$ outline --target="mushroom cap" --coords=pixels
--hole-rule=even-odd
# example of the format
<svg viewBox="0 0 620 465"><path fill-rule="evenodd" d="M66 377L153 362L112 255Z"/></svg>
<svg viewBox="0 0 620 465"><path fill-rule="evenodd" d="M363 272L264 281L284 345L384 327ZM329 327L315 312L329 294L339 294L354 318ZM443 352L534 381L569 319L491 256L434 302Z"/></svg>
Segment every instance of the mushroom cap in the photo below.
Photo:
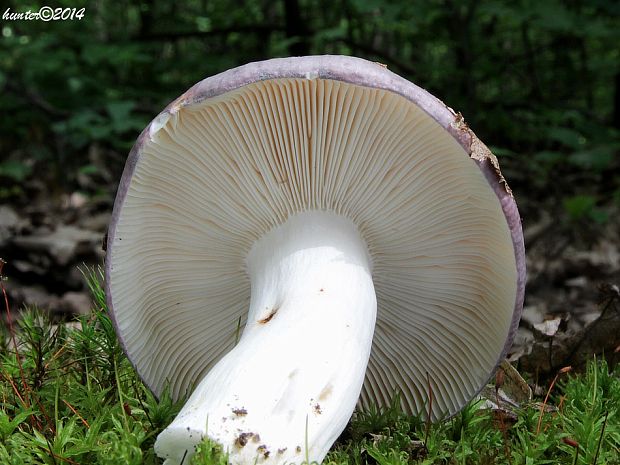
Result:
<svg viewBox="0 0 620 465"><path fill-rule="evenodd" d="M106 285L108 304L121 344L143 381L158 396L168 383L173 399L188 394L198 381L233 347L244 324L250 300L250 282L245 269L245 257L256 240L292 215L307 210L333 211L352 219L369 247L378 306L376 328L360 404L386 406L397 393L404 411L426 415L432 395L432 420L455 414L481 390L509 349L518 326L524 294L525 268L523 237L517 206L494 157L457 114L434 96L376 63L346 56L313 56L277 59L251 63L202 80L174 101L145 128L131 151L118 190L108 234ZM320 337L311 335L297 344L320 344Z"/></svg>

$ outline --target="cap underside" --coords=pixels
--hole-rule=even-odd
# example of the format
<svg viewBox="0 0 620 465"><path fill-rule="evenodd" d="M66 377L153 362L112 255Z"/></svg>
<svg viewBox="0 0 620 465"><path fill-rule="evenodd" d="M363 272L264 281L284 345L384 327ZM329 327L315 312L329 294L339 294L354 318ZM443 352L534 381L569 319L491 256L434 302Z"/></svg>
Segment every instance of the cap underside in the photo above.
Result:
<svg viewBox="0 0 620 465"><path fill-rule="evenodd" d="M260 81L228 93L180 108L145 139L119 215L109 257L111 302L119 334L142 379L159 395L168 381L174 398L185 395L235 343L249 306L250 286L244 260L254 241L295 213L311 209L332 211L349 217L358 227L369 248L378 303L378 317L369 365L360 403L386 405L397 392L405 411L422 414L428 410L429 384L432 395L433 419L457 412L486 382L505 343L511 324L517 290L517 271L511 234L498 198L478 167L455 138L410 100L391 92L332 80L291 78Z"/></svg>

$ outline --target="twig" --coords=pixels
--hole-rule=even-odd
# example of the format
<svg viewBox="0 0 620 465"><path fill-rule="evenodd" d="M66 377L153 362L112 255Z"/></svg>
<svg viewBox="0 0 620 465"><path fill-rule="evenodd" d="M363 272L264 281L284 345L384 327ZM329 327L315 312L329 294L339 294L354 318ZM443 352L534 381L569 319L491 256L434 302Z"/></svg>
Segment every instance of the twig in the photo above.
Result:
<svg viewBox="0 0 620 465"><path fill-rule="evenodd" d="M132 381L133 388L136 393L136 397L150 424L152 428L155 428L154 424L148 412L148 410L144 404L142 400L134 379ZM146 432L146 427L145 430Z"/></svg>
<svg viewBox="0 0 620 465"><path fill-rule="evenodd" d="M15 335L15 331L12 322L12 318L6 290L4 286L4 277L2 273L6 261L0 258L0 286L3 295L5 308L7 315L7 320L11 341L15 350L16 359L18 364L20 374L24 390L27 394L28 389L22 364ZM30 404L18 394L18 395L24 404L25 408L29 408Z"/></svg>
<svg viewBox="0 0 620 465"><path fill-rule="evenodd" d="M28 405L21 395L18 388L15 384L15 383L11 377L7 377L3 375L2 377L6 379L11 385L13 389L14 392L21 402L24 407L28 409Z"/></svg>
<svg viewBox="0 0 620 465"><path fill-rule="evenodd" d="M557 380L561 374L566 373L572 370L572 366L568 366L561 369L556 375L552 381L547 392L544 400L540 408L540 412L536 430L536 435L538 435L540 431L542 422L543 414L549 398L551 392Z"/></svg>
<svg viewBox="0 0 620 465"><path fill-rule="evenodd" d="M67 405L74 414L78 416L78 417L87 428L89 429L90 427L89 423L85 420L69 402L63 399L62 399L65 404L66 405Z"/></svg>
<svg viewBox="0 0 620 465"><path fill-rule="evenodd" d="M595 455L593 462L593 465L596 465L598 458L601 446L601 444L603 439L607 421L609 412L610 411L606 411L605 415L604 420L599 438Z"/></svg>
<svg viewBox="0 0 620 465"><path fill-rule="evenodd" d="M44 112L53 117L67 117L71 114L69 111L57 108L51 104L35 91L27 88L23 89L10 81L6 81L5 84L5 89L16 96L29 102L40 109Z"/></svg>
<svg viewBox="0 0 620 465"><path fill-rule="evenodd" d="M574 440L566 437L562 439L564 443L575 449L575 454L573 462L573 465L577 465L578 458L579 454L579 444Z"/></svg>
<svg viewBox="0 0 620 465"><path fill-rule="evenodd" d="M495 389L496 403L498 407L500 429L502 433L504 445L504 452L507 459L509 465L512 465L512 462L510 454L510 450L508 442L507 430L506 426L504 422L504 413L499 400L499 389L503 386L505 373L500 367L496 374L496 380Z"/></svg>

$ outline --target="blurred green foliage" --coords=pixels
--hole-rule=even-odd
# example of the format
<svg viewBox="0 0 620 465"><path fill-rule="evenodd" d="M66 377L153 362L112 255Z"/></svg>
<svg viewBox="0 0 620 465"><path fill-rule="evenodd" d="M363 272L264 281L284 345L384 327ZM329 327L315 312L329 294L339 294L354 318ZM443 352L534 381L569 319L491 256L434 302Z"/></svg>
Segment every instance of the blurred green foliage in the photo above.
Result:
<svg viewBox="0 0 620 465"><path fill-rule="evenodd" d="M375 60L424 87L461 112L477 134L501 156L513 188L529 195L550 198L573 219L614 204L620 196L620 9L616 0L388 0L250 0L238 1L211 0L87 2L60 0L53 7L86 8L82 20L52 21L0 20L0 105L5 116L0 121L0 177L5 183L20 183L26 175L43 175L51 182L71 185L80 169L89 165L88 146L99 144L117 155L108 162L117 173L137 133L171 100L204 77L253 60L299 54L351 54ZM2 7L13 12L36 11L45 3L13 1ZM584 199L595 200L593 205L584 205Z"/></svg>

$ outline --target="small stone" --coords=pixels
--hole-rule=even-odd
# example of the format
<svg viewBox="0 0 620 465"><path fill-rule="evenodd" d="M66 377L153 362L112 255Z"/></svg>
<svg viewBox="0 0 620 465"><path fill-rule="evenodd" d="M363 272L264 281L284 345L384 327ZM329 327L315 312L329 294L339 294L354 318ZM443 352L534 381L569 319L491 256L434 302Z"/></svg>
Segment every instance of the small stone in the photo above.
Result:
<svg viewBox="0 0 620 465"><path fill-rule="evenodd" d="M561 323L562 319L558 317L552 319L546 320L541 323L533 325L536 330L543 334L547 336L553 336L557 333Z"/></svg>
<svg viewBox="0 0 620 465"><path fill-rule="evenodd" d="M13 239L13 244L29 252L42 253L46 253L52 257L58 265L68 265L78 254L87 253L93 253L99 249L101 238L100 234L95 232L81 229L71 226L60 226L50 233L41 228L31 235L17 237Z"/></svg>
<svg viewBox="0 0 620 465"><path fill-rule="evenodd" d="M59 309L76 315L86 315L90 313L91 306L92 306L90 297L85 293L69 291L62 296L58 305Z"/></svg>

